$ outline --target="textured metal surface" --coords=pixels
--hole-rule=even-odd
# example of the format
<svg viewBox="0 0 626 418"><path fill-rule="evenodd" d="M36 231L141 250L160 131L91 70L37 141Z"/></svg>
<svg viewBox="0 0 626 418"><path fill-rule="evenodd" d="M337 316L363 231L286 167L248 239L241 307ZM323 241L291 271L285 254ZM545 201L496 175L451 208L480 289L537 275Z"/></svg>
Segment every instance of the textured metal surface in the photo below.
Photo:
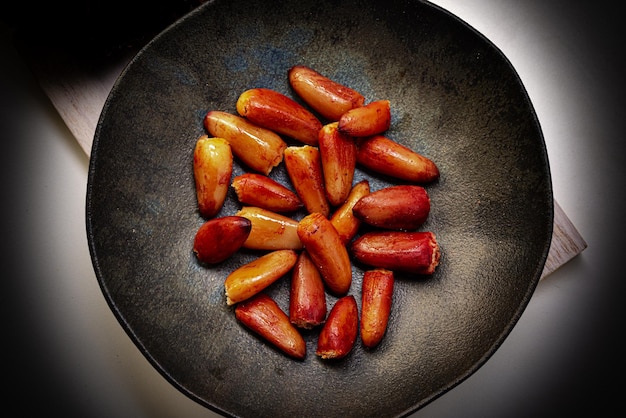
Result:
<svg viewBox="0 0 626 418"><path fill-rule="evenodd" d="M377 417L406 415L449 390L480 367L508 335L530 299L542 271L551 239L553 215L551 180L543 136L530 101L513 67L492 44L458 19L428 3L413 1L233 1L208 2L155 38L133 60L115 84L102 113L95 136L90 165L86 209L88 239L96 273L104 295L125 330L155 367L187 396L227 416ZM421 229L436 232L442 251L441 265L432 277L398 276L388 331L379 348L365 351L358 340L349 357L332 363L315 357L316 331L305 332L308 354L303 362L294 361L257 338L236 321L232 307L226 307L223 282L229 271L259 255L253 252L241 252L224 263L210 269L198 264L192 252L192 240L203 220L197 212L191 156L196 139L203 134L202 117L211 108L234 112L237 96L248 87L270 87L294 97L287 82L287 69L301 63L362 92L368 100L389 99L392 105L392 126L387 135L436 161L442 178L426 187L431 197L431 215ZM286 276L266 290L287 312L289 280ZM385 179L358 170L355 181L368 178L373 191L391 183ZM351 291L360 303L361 269L355 266ZM233 214L239 206L231 189L221 215ZM283 165L272 171L272 177L289 184ZM244 172L236 163L234 175ZM329 307L337 299L329 295Z"/></svg>

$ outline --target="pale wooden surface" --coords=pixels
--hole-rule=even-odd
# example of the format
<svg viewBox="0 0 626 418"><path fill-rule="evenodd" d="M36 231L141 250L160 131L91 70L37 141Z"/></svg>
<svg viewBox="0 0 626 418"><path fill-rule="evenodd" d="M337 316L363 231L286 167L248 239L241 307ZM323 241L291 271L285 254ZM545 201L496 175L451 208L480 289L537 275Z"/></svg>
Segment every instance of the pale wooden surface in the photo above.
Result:
<svg viewBox="0 0 626 418"><path fill-rule="evenodd" d="M131 49L111 59L98 62L97 65L67 54L62 51L38 50L34 45L22 45L22 51L38 79L42 88L84 151L89 157L95 131L100 114L109 93L117 78L136 51ZM541 278L545 277L583 251L588 245L557 202L554 201L554 221L553 236L550 249Z"/></svg>

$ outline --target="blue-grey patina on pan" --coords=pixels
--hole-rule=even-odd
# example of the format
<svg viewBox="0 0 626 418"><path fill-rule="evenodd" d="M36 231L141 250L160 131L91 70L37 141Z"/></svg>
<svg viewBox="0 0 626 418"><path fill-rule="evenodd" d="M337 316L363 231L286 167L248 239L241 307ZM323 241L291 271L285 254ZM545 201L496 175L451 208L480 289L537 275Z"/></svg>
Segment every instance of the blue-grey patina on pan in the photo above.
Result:
<svg viewBox="0 0 626 418"><path fill-rule="evenodd" d="M484 364L512 330L536 287L549 249L553 222L553 200L548 160L541 129L525 89L511 64L493 44L453 15L426 2L402 0L367 1L347 0L327 1L221 0L207 2L156 37L134 58L117 81L105 105L96 132L90 163L86 211L88 240L96 274L104 296L125 330L158 371L190 398L226 416L259 417L381 417L408 415L452 388ZM227 261L210 269L198 263L192 251L193 237L204 220L197 211L191 158L196 138L206 133L201 122L205 113L214 109L234 112L238 94L252 87L269 87L295 98L286 78L289 67L303 64L363 93L368 100L389 99L392 107L392 125L386 135L434 160L440 169L441 179L425 186L431 198L431 214L421 229L435 232L442 251L440 266L431 277L397 276L390 322L382 344L370 351L358 342L346 359L328 362L314 355L318 330L304 333L308 351L305 361L294 361L258 338L236 321L233 308L226 305L223 283L228 272L259 255L251 251L241 251ZM288 275L265 290L287 312L289 283ZM389 179L358 169L354 182L367 178L373 191L393 183ZM359 302L363 269L355 264L351 291ZM220 215L233 214L240 206L232 189ZM271 172L271 177L289 185L283 164ZM236 160L233 176L246 171ZM328 295L329 308L337 299Z"/></svg>

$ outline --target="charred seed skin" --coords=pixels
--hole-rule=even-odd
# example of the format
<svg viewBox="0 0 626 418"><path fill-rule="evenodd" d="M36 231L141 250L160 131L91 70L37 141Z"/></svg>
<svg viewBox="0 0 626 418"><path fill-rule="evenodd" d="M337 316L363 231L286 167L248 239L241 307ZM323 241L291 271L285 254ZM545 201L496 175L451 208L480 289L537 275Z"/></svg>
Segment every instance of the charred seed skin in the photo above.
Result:
<svg viewBox="0 0 626 418"><path fill-rule="evenodd" d="M293 186L308 213L320 213L327 217L330 215L330 205L326 197L324 185L321 156L318 148L307 145L302 146L291 146L287 148L284 153L284 161L287 172Z"/></svg>
<svg viewBox="0 0 626 418"><path fill-rule="evenodd" d="M342 115L338 122L338 130L346 135L356 137L365 137L379 134L389 129L391 123L390 100L378 100L363 106L349 110Z"/></svg>
<svg viewBox="0 0 626 418"><path fill-rule="evenodd" d="M316 146L318 139L318 132L323 125L315 115L297 102L282 93L266 88L254 88L244 91L238 98L236 108L239 115L258 125L271 130L279 134L287 136L306 144Z"/></svg>
<svg viewBox="0 0 626 418"><path fill-rule="evenodd" d="M222 138L209 137L203 134L197 141L195 146L193 160L193 168L197 199L199 211L202 216L206 218L211 218L217 215L224 203L229 186L232 173L233 161L232 151L228 141Z"/></svg>
<svg viewBox="0 0 626 418"><path fill-rule="evenodd" d="M248 219L238 216L226 216L208 220L199 227L194 239L193 250L199 260L204 263L209 264L217 264L227 259L240 249L247 238L251 230L251 223Z"/></svg>
<svg viewBox="0 0 626 418"><path fill-rule="evenodd" d="M349 290L352 280L352 273L349 255L338 233L335 229L330 221L320 213L312 213L301 219L298 225L297 232L300 239L316 267L317 267L326 285L332 293L338 296L344 296Z"/></svg>
<svg viewBox="0 0 626 418"><path fill-rule="evenodd" d="M358 333L358 310L356 301L353 295L348 295L341 298L335 302L322 329L319 333L316 354L323 359L340 359L348 355L355 344Z"/></svg>
<svg viewBox="0 0 626 418"><path fill-rule="evenodd" d="M292 272L292 280L291 278L289 314L290 322L299 328L310 329L324 323L327 312L326 298L323 280L316 266L314 265L305 249L300 254Z"/></svg>
<svg viewBox="0 0 626 418"><path fill-rule="evenodd" d="M366 138L360 138L357 142L357 164L374 172L414 183L428 183L434 181L439 178L440 174L438 167L432 160L393 140L382 135L376 135Z"/></svg>
<svg viewBox="0 0 626 418"><path fill-rule="evenodd" d="M298 250L304 247L298 235L298 221L278 213L274 212L259 207L243 206L235 215L249 219L251 222L251 230L246 240L243 245L243 248L258 250L278 250L285 249Z"/></svg>
<svg viewBox="0 0 626 418"><path fill-rule="evenodd" d="M350 252L357 261L373 267L387 269L397 272L404 272L421 275L433 274L440 260L440 249L434 233L428 232L380 231L382 232L367 232L351 243Z"/></svg>
<svg viewBox="0 0 626 418"><path fill-rule="evenodd" d="M356 157L357 147L354 138L343 134L337 130L338 122L333 122L323 126L319 133L319 137L318 141L322 167L325 191L328 202L333 206L338 206L344 203L351 191L356 163Z"/></svg>
<svg viewBox="0 0 626 418"><path fill-rule="evenodd" d="M235 317L249 329L280 350L287 355L295 359L302 360L306 357L306 344L303 338L297 329L289 322L289 318L280 308L276 302L267 295L261 293L255 296L250 299L240 303L235 308Z"/></svg>
<svg viewBox="0 0 626 418"><path fill-rule="evenodd" d="M344 204L337 208L331 217L330 221L337 231L342 242L346 245L356 235L361 224L361 221L353 214L353 207L361 197L365 196L370 193L369 181L364 179L354 185Z"/></svg>
<svg viewBox="0 0 626 418"><path fill-rule="evenodd" d="M298 257L296 252L292 250L278 250L266 254L236 269L227 276L224 283L227 305L233 305L250 298L259 293L264 289L285 275L292 269L296 262Z"/></svg>
<svg viewBox="0 0 626 418"><path fill-rule="evenodd" d="M394 275L391 270L381 269L367 270L364 274L362 283L360 333L362 342L365 347L372 348L376 347L382 340L386 332L393 301Z"/></svg>
<svg viewBox="0 0 626 418"><path fill-rule="evenodd" d="M283 213L293 212L301 208L303 205L297 194L280 183L264 175L253 173L245 173L234 177L232 185L237 195L239 202L246 205L260 207L274 212Z"/></svg>
<svg viewBox="0 0 626 418"><path fill-rule="evenodd" d="M290 84L293 89L306 103L323 117L331 121L338 121L342 114L353 108L363 106L365 99L362 94L325 76L309 67L301 65L297 65L290 68L288 72L288 76Z"/></svg>
<svg viewBox="0 0 626 418"><path fill-rule="evenodd" d="M430 212L430 199L428 193L423 187L416 185L398 185L384 188L370 193L359 200L353 207L353 212L356 217L367 224L381 228L395 230L415 230L425 222Z"/></svg>
<svg viewBox="0 0 626 418"><path fill-rule="evenodd" d="M282 162L284 150L288 144L277 134L268 129L259 126L240 116L221 111L212 110L207 113L203 121L205 128L212 136L221 137L227 140L231 146L233 154L250 169L256 172L267 175L278 165Z"/></svg>

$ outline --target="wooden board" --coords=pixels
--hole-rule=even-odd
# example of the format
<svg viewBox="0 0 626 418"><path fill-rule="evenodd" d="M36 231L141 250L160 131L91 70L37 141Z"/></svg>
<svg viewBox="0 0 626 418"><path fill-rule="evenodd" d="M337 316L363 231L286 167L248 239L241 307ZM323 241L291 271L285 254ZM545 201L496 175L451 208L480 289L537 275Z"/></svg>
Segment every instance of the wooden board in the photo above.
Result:
<svg viewBox="0 0 626 418"><path fill-rule="evenodd" d="M135 53L140 49L136 45L97 60L92 56L87 57L70 53L62 48L43 47L39 44L27 43L17 43L19 47L40 83L42 88L84 151L89 157L96 127L100 114L109 93L119 75ZM549 253L541 277L545 277L583 251L588 245L557 202L554 201L554 223L553 236Z"/></svg>

